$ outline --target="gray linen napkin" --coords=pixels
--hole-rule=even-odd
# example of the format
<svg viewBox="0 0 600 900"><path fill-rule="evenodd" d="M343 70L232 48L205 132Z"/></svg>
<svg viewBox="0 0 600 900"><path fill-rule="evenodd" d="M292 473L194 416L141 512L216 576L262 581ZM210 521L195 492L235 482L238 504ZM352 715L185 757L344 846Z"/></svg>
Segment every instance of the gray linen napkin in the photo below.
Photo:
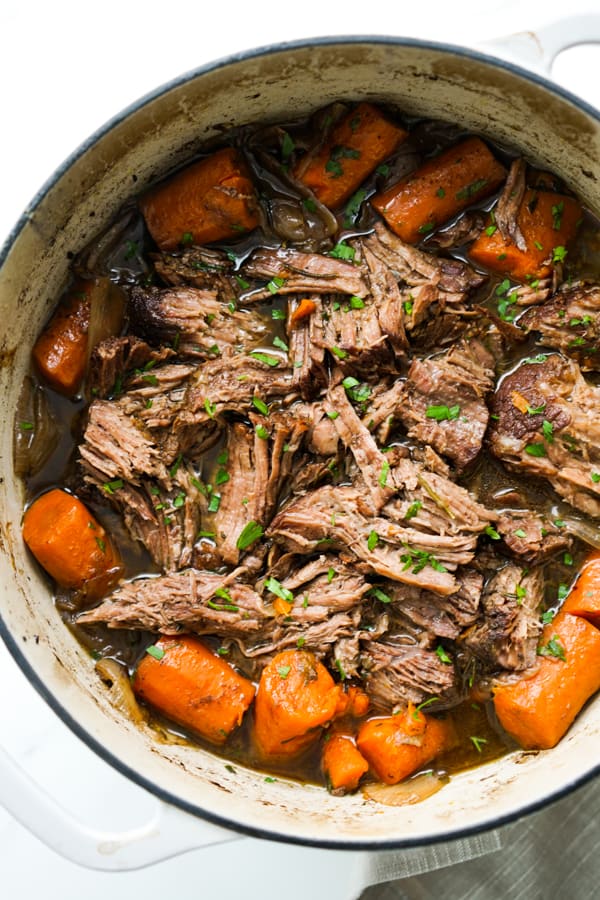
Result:
<svg viewBox="0 0 600 900"><path fill-rule="evenodd" d="M600 890L600 779L596 779L539 812L480 836L421 850L404 851L407 868L402 869L403 851L390 852L389 858L374 862L370 887L360 895L360 900L437 900L441 897L451 900L560 900L599 900ZM414 859L409 855L423 853L421 869L417 868L418 856ZM443 862L445 852L449 862Z"/></svg>

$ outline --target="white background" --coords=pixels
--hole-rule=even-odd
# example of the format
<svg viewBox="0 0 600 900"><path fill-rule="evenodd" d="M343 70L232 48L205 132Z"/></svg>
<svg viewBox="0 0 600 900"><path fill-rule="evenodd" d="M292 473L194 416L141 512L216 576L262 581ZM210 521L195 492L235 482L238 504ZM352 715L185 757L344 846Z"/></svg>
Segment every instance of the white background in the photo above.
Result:
<svg viewBox="0 0 600 900"><path fill-rule="evenodd" d="M118 3L18 2L0 0L0 82L2 86L0 156L0 244L36 191L78 144L126 105L174 76L231 53L284 40L335 34L394 34L470 45L514 31L529 30L576 11L600 9L598 0L578 3L501 0L408 2L401 0L325 0L230 2ZM245 849L200 851L137 873L113 875L92 873L64 861L43 846L0 809L0 896L17 900L33 898L72 900L127 897L228 898L325 897L333 900L331 884L318 886L313 877L323 859L317 850L302 853L302 871L289 881L289 868L293 861L288 850L245 841ZM104 765L67 730L32 690L4 648L0 644L0 740L47 789L89 823L110 829L141 822L154 801ZM552 72L557 81L600 107L599 49L589 46L563 53Z"/></svg>

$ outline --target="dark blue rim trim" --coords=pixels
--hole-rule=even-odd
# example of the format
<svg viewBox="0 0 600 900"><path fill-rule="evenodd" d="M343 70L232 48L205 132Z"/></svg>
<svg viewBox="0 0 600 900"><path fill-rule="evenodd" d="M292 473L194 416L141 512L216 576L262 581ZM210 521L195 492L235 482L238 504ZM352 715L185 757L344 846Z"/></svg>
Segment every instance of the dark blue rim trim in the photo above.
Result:
<svg viewBox="0 0 600 900"><path fill-rule="evenodd" d="M408 849L455 841L479 834L518 820L559 800L600 773L600 764L541 800L524 804L518 811L500 816L485 825L454 829L442 837L364 841L304 838L271 831L265 828L247 826L194 805L162 789L117 758L82 727L47 688L22 652L20 647L0 615L0 635L17 663L29 681L56 714L87 746L112 767L150 793L188 813L222 827L252 837L318 848L345 850L377 850ZM375 44L438 51L464 56L507 71L535 83L569 102L600 122L600 112L580 98L543 77L514 64L465 47L410 38L365 35L359 36L324 37L280 43L237 53L190 71L166 83L127 107L96 131L71 154L37 192L12 230L0 251L0 268L4 263L12 246L36 209L69 168L106 134L133 113L174 89L199 76L242 61L317 46L335 46L353 44Z"/></svg>

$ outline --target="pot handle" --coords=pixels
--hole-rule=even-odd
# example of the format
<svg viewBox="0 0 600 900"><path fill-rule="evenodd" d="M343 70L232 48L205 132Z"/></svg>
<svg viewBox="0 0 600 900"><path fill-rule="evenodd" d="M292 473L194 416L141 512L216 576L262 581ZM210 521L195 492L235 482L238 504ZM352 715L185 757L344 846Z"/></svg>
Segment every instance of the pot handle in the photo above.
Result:
<svg viewBox="0 0 600 900"><path fill-rule="evenodd" d="M556 20L531 30L518 32L482 42L479 47L484 51L501 57L545 74L550 75L554 61L561 52L571 47L579 45L600 43L600 14L591 10L587 12Z"/></svg>
<svg viewBox="0 0 600 900"><path fill-rule="evenodd" d="M244 840L242 836L188 814L159 800L153 814L143 825L121 832L108 832L92 828L79 821L68 812L23 770L4 749L0 746L0 804L19 822L45 844L67 860L88 868L103 871L130 871L142 868L190 851L229 842Z"/></svg>

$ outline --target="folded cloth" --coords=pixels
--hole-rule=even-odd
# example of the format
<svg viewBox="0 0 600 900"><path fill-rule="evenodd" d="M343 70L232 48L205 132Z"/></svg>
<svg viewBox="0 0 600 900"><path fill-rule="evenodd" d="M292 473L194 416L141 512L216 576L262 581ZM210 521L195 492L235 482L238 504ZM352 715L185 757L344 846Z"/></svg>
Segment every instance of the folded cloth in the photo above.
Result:
<svg viewBox="0 0 600 900"><path fill-rule="evenodd" d="M417 850L389 852L389 860L373 861L372 885L360 895L360 900L438 900L442 897L452 900L550 900L561 897L570 900L596 900L600 896L598 851L600 844L600 779L596 778L567 796L536 813L477 837ZM411 855L423 853L423 867L418 870L418 856ZM442 861L445 850L449 853L447 863ZM406 860L405 875L402 866L403 855ZM488 838L490 851L485 849ZM505 852L493 852L503 847Z"/></svg>

